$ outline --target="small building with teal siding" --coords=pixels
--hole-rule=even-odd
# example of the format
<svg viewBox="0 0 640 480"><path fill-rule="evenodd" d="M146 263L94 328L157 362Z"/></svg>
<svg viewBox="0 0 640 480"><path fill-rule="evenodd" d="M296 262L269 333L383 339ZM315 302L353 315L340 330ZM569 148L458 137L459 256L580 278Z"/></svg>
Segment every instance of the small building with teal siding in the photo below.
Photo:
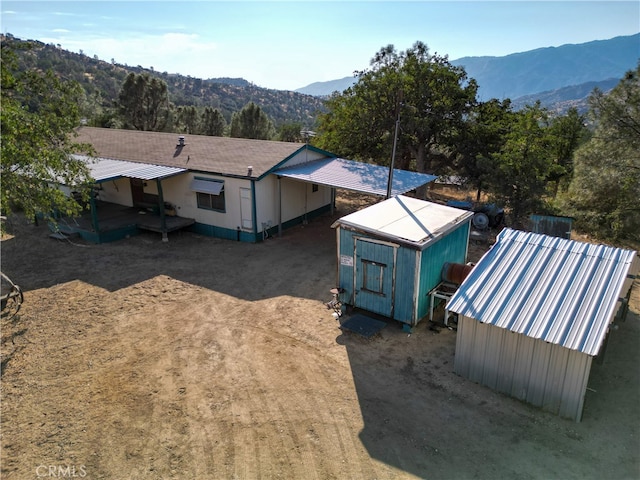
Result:
<svg viewBox="0 0 640 480"><path fill-rule="evenodd" d="M337 285L344 290L340 297L344 304L402 322L405 328L409 330L429 313L430 301L429 292L439 284L445 263L466 263L472 212L409 197L398 195L341 218L334 223L337 241Z"/></svg>

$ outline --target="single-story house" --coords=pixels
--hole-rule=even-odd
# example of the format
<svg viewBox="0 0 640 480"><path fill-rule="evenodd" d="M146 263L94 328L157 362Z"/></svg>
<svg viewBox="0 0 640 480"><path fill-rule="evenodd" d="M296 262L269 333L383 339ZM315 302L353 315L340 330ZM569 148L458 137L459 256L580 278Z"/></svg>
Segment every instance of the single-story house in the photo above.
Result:
<svg viewBox="0 0 640 480"><path fill-rule="evenodd" d="M388 168L339 158L331 153L306 144L285 142L88 127L80 127L76 141L93 145L96 157L76 156L88 163L95 186L91 203L92 219L90 228L82 231L88 239L97 242L110 241L133 234L138 228L159 231L166 242L168 232L181 228L188 228L200 234L242 241L255 242L333 209L336 189L346 189L383 196L387 193ZM435 176L394 169L392 195L402 194L435 180ZM112 212L114 207L135 210L135 215L125 229L111 225L107 211Z"/></svg>
<svg viewBox="0 0 640 480"><path fill-rule="evenodd" d="M566 418L580 421L593 357L603 353L611 324L621 312L625 314L632 285L640 267L639 257L635 251L574 241L542 234L504 229L498 236L495 244L480 260L450 299L446 309L458 315L458 325L454 369L457 374Z"/></svg>

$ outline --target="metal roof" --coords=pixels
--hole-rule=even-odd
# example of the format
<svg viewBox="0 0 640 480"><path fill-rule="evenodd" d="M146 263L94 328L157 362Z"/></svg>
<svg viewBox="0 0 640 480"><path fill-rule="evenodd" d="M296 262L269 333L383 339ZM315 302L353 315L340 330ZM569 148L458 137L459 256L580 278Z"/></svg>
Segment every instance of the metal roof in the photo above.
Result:
<svg viewBox="0 0 640 480"><path fill-rule="evenodd" d="M389 168L340 158L328 158L278 169L272 173L285 177L317 184L382 196L386 196L389 172ZM402 170L394 169L392 196L403 194L435 180L437 176Z"/></svg>
<svg viewBox="0 0 640 480"><path fill-rule="evenodd" d="M637 252L608 246L590 244L534 233L505 229L500 233L494 246L485 254L449 301L447 307L450 311L508 330L595 356L599 351L619 306L619 299L627 293L639 268Z"/></svg>
<svg viewBox="0 0 640 480"><path fill-rule="evenodd" d="M125 161L103 158L94 158L86 156L77 155L73 155L74 158L84 160L87 164L92 178L98 183L122 177L133 178L144 180L160 179L186 172L187 170L183 168L171 167Z"/></svg>
<svg viewBox="0 0 640 480"><path fill-rule="evenodd" d="M408 243L421 248L439 238L459 225L463 222L468 221L473 217L473 212L458 209L410 197L399 195L345 216L339 219L332 225L334 228L339 226L351 228L404 243Z"/></svg>

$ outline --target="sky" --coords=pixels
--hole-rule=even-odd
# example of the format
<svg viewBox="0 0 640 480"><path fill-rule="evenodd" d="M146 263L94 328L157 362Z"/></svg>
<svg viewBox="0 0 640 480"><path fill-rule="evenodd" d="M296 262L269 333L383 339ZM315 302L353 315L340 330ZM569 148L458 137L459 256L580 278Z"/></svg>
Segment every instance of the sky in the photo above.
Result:
<svg viewBox="0 0 640 480"><path fill-rule="evenodd" d="M454 60L468 56L500 56L542 48L601 40L640 33L640 1L473 1L376 1L301 0L263 1L163 1L89 0L61 1L3 0L0 5L0 25L2 32L26 40L36 40L111 62L200 78L241 77L260 87L293 91L315 82L339 79L369 67L371 58L382 48L390 44L400 51L408 49L417 41L426 42L431 52Z"/></svg>

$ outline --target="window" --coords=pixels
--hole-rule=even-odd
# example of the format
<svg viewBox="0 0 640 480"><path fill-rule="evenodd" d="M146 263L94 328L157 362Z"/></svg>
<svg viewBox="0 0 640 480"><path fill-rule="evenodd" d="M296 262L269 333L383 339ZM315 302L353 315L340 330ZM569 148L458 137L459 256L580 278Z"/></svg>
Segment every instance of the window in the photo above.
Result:
<svg viewBox="0 0 640 480"><path fill-rule="evenodd" d="M318 184L312 184L312 192L318 192L319 188Z"/></svg>
<svg viewBox="0 0 640 480"><path fill-rule="evenodd" d="M384 296L384 272L386 265L381 263L362 259L363 273L363 284L361 288L366 291Z"/></svg>
<svg viewBox="0 0 640 480"><path fill-rule="evenodd" d="M196 178L192 181L191 190L196 192L198 209L199 208L224 212L226 208L225 201L224 182L208 179Z"/></svg>

